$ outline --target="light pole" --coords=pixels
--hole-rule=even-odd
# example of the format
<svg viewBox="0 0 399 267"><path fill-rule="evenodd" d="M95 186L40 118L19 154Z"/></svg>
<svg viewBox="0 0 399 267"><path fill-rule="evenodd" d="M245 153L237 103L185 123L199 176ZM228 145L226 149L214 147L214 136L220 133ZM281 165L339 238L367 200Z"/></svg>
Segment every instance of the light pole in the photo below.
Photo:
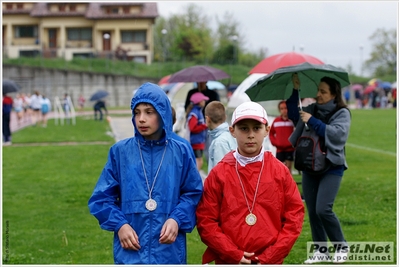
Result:
<svg viewBox="0 0 399 267"><path fill-rule="evenodd" d="M363 48L364 48L363 44L361 44L359 45L360 53L360 76L363 76Z"/></svg>
<svg viewBox="0 0 399 267"><path fill-rule="evenodd" d="M233 42L233 63L236 64L237 62L236 63L237 57L237 46L236 48L237 44L238 37L237 35L233 35L232 37L231 35L231 39Z"/></svg>
<svg viewBox="0 0 399 267"><path fill-rule="evenodd" d="M108 50L106 57L107 55L106 63L106 67L108 71L109 65L108 67L109 63L109 51ZM110 38L110 34L106 33L104 33L103 36L104 39L109 40Z"/></svg>
<svg viewBox="0 0 399 267"><path fill-rule="evenodd" d="M164 63L166 60L166 54L165 43L166 43L165 41L166 35L168 31L166 29L162 29L161 31L162 35L162 43L163 59Z"/></svg>

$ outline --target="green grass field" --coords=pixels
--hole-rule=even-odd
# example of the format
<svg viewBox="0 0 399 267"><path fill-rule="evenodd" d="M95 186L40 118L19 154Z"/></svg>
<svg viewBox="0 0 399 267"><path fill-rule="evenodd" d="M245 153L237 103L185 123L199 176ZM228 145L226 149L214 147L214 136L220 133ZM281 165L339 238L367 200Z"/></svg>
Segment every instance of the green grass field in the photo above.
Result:
<svg viewBox="0 0 399 267"><path fill-rule="evenodd" d="M78 117L76 125L54 125L54 121L50 120L47 128L35 127L28 127L13 134L13 146L3 147L3 185L2 256L4 264L113 264L112 243L112 233L101 230L95 218L90 215L87 205L88 200L107 158L108 149L114 142L109 133L111 130L107 122L100 122ZM341 222L346 239L351 242L360 241L386 241L395 242L395 258L392 264L396 262L397 189L396 158L396 109L376 109L374 110L352 110L352 124L346 150L349 169L345 172L340 191L334 205L334 209ZM311 241L310 228L306 214L301 235L285 261L285 264L301 264L306 258L306 242ZM205 248L195 229L188 237L188 264L201 264L201 258ZM300 176L294 175L295 180L300 181Z"/></svg>

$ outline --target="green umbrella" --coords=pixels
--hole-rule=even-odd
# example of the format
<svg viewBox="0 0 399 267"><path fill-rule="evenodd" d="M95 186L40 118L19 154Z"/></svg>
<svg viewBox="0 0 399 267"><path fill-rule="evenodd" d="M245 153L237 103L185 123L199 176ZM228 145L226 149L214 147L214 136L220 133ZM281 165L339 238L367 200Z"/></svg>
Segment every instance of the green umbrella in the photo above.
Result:
<svg viewBox="0 0 399 267"><path fill-rule="evenodd" d="M342 69L327 64L319 65L311 64L306 62L301 64L280 68L264 77L259 79L246 90L246 93L253 102L272 100L282 100L287 99L291 96L293 88L292 79L292 74L297 73L300 81L300 97L306 98L310 97L313 98L317 96L318 86L322 77L327 76L335 79L340 82L342 88L350 84L348 73Z"/></svg>

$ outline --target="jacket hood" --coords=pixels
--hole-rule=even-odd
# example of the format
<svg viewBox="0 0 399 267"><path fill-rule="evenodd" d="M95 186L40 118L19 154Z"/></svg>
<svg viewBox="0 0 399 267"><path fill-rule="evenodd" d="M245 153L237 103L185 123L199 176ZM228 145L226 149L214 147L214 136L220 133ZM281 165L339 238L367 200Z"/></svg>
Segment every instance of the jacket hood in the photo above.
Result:
<svg viewBox="0 0 399 267"><path fill-rule="evenodd" d="M170 101L165 92L158 85L151 83L147 82L140 86L137 90L131 102L132 117L132 121L135 131L135 135L143 138L137 129L134 118L134 110L138 104L143 103L148 103L152 105L161 117L162 121L161 125L166 134L166 138L169 138L172 131L172 110L171 106Z"/></svg>

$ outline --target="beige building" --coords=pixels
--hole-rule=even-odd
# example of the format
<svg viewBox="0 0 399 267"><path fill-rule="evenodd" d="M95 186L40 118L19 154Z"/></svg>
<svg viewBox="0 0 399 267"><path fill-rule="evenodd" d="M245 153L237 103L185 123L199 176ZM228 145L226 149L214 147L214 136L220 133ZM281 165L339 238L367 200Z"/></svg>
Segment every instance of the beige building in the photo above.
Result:
<svg viewBox="0 0 399 267"><path fill-rule="evenodd" d="M34 56L42 54L43 57L59 57L70 60L76 57L113 57L151 64L153 57L154 44L153 37L153 27L158 16L157 4L153 2L59 2L2 2L3 43L3 57L16 58L23 56Z"/></svg>

